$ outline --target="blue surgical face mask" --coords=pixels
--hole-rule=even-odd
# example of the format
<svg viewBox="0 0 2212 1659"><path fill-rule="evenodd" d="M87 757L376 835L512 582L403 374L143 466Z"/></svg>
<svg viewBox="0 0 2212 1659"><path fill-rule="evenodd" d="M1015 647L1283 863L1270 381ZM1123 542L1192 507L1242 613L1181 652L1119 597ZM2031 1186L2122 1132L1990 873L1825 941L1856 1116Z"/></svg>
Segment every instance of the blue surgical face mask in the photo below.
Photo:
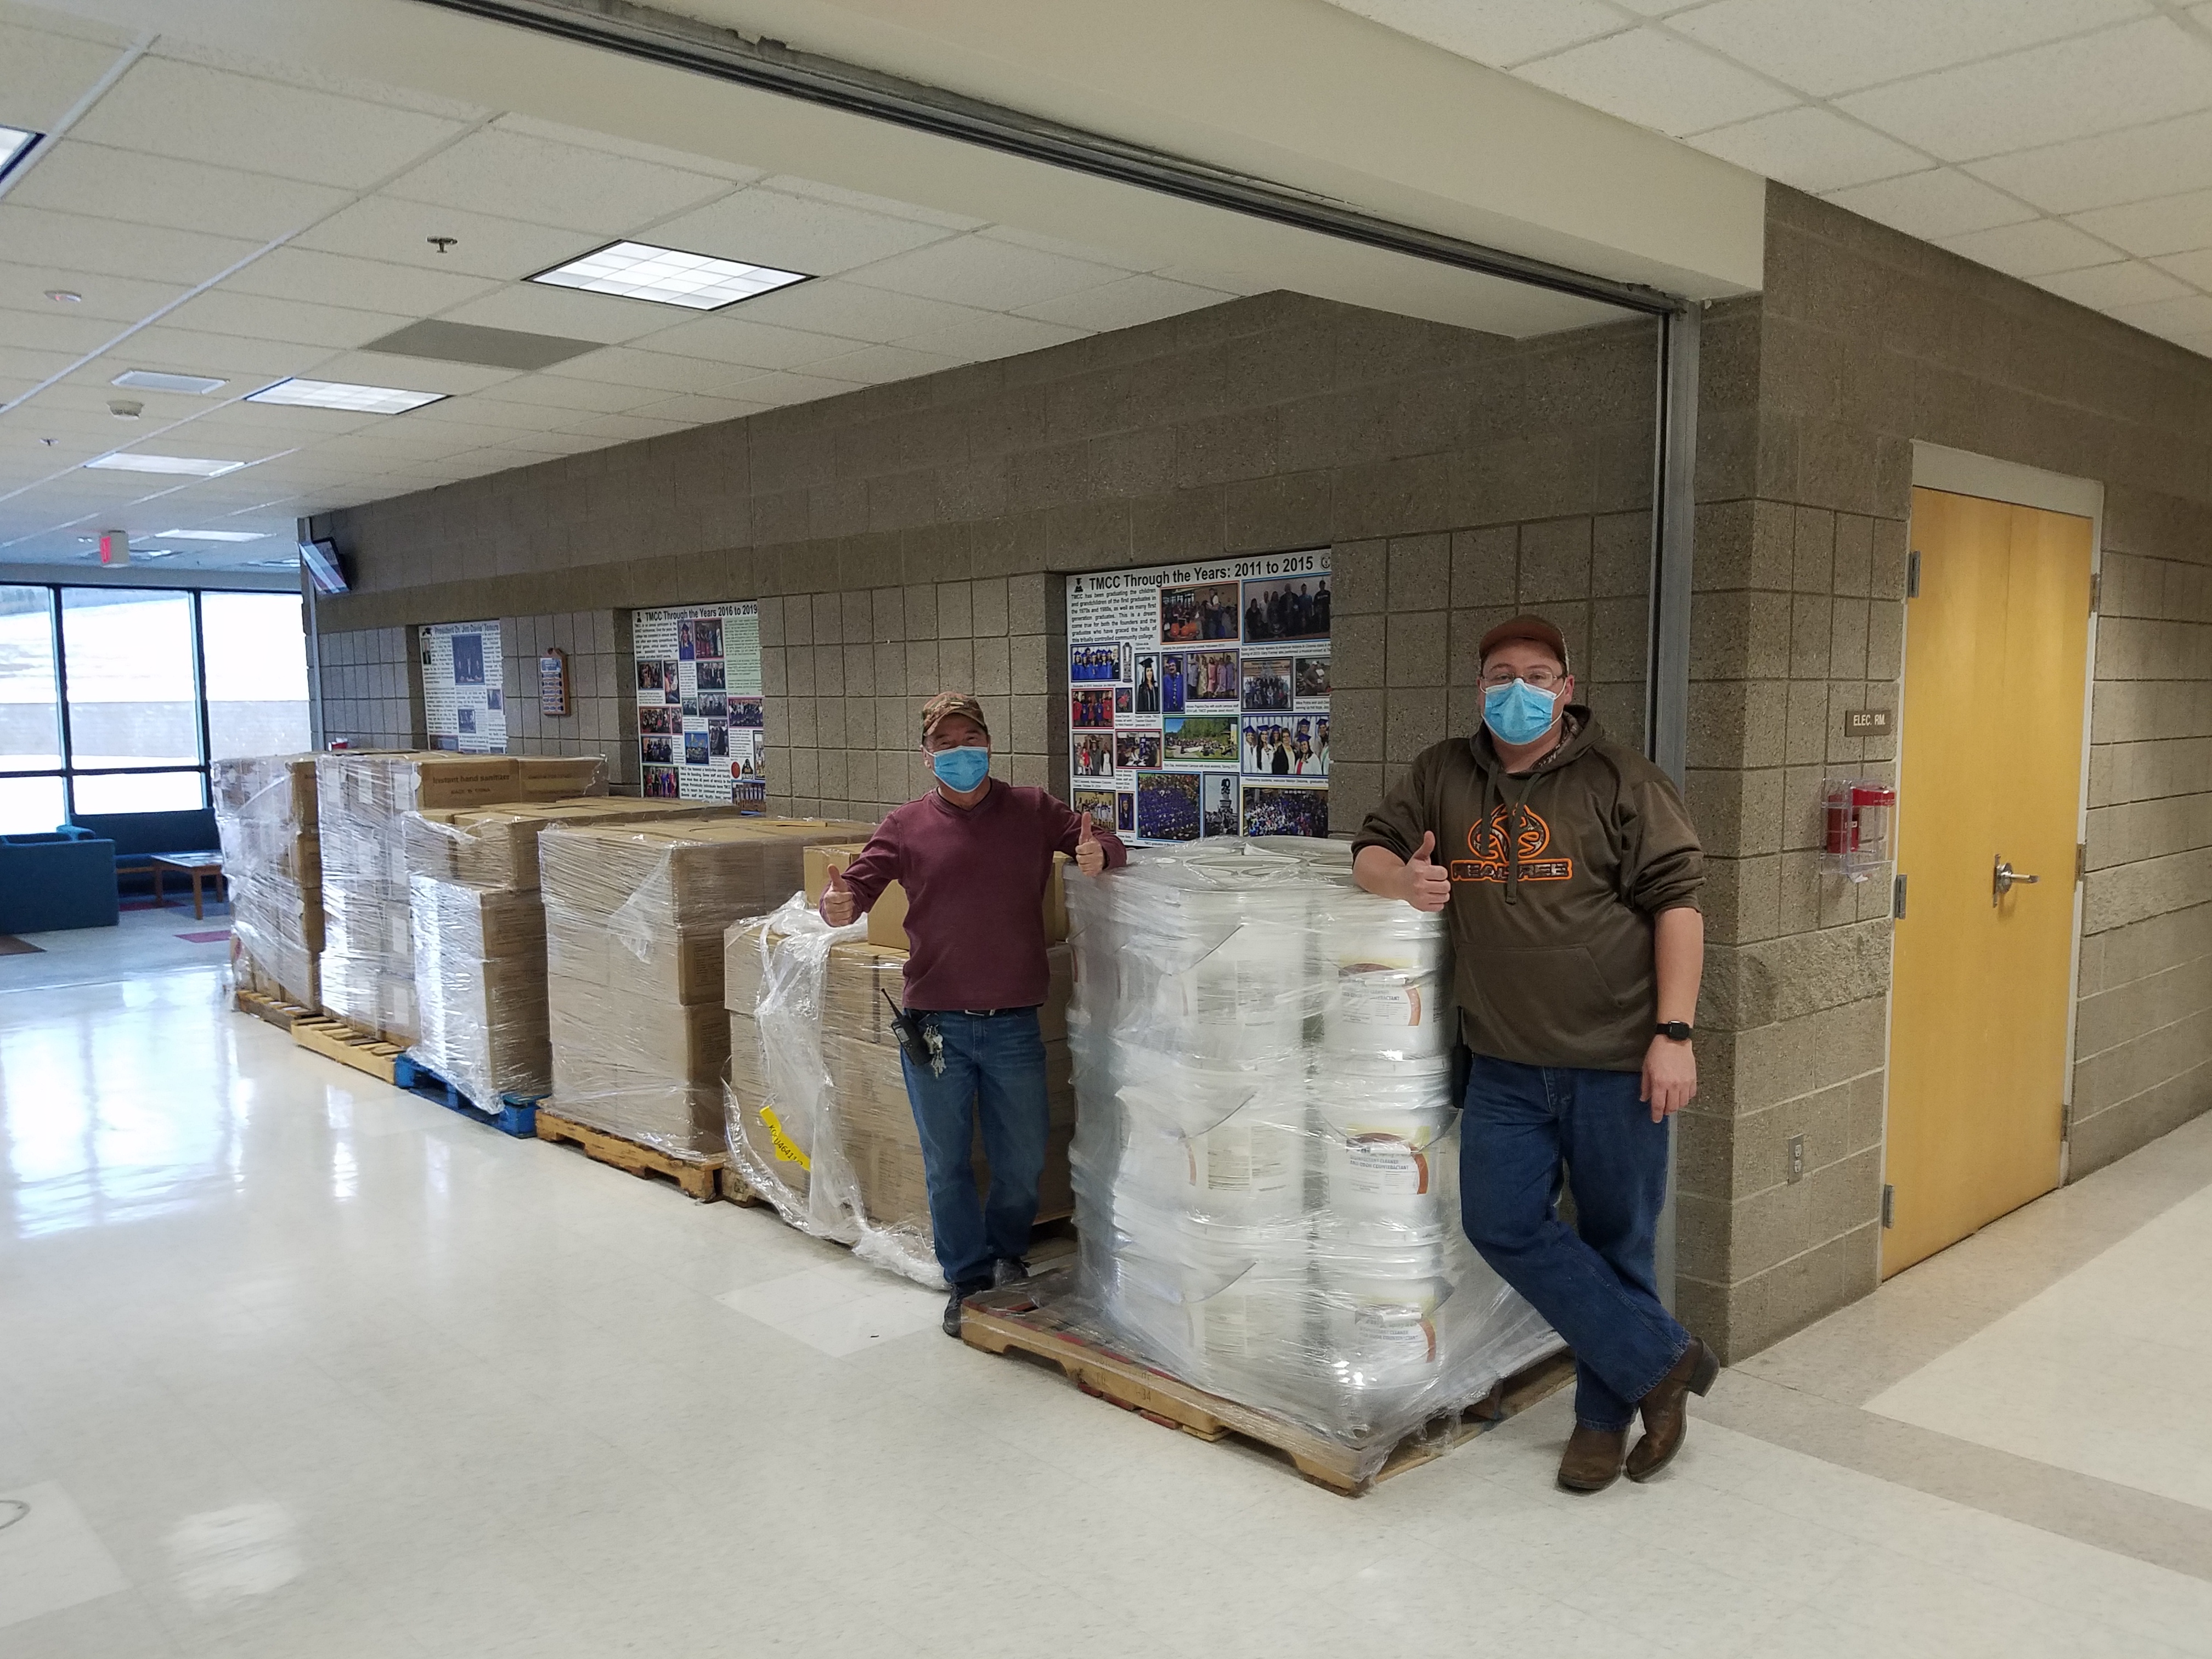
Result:
<svg viewBox="0 0 2212 1659"><path fill-rule="evenodd" d="M1558 693L1541 690L1518 678L1508 684L1486 689L1484 699L1484 721L1498 738L1510 744L1522 745L1535 742L1549 731L1555 717Z"/></svg>
<svg viewBox="0 0 2212 1659"><path fill-rule="evenodd" d="M986 747L965 746L939 750L931 755L931 766L935 775L955 793L967 793L977 787L989 773L989 750Z"/></svg>

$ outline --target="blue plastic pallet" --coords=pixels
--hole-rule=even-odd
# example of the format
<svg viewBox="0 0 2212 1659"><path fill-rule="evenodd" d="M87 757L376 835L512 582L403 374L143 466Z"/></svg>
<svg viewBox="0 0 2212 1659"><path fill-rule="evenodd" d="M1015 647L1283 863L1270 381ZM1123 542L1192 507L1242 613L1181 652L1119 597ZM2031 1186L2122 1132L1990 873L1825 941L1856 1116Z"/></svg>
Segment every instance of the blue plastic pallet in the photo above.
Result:
<svg viewBox="0 0 2212 1659"><path fill-rule="evenodd" d="M474 1103L453 1084L434 1073L410 1054L402 1054L393 1061L396 1086L514 1138L535 1138L537 1111L540 1098L502 1094L497 1111L488 1111Z"/></svg>

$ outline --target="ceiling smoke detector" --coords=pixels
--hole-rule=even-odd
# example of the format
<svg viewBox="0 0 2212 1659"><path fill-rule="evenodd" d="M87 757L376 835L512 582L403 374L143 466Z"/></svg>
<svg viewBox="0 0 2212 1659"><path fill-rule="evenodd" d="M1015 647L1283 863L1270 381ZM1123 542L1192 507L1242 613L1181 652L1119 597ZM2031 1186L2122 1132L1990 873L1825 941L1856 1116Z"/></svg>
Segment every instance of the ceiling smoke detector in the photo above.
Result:
<svg viewBox="0 0 2212 1659"><path fill-rule="evenodd" d="M124 420L136 420L141 418L145 406L141 403L134 400L118 399L110 401L108 404L109 411L113 417Z"/></svg>

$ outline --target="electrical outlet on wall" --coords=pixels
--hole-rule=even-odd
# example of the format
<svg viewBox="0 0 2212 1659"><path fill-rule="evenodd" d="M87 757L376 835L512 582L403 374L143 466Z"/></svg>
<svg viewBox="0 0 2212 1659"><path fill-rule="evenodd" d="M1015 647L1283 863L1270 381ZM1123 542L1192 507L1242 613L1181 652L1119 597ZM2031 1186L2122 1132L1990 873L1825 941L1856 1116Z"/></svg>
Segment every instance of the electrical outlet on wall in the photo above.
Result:
<svg viewBox="0 0 2212 1659"><path fill-rule="evenodd" d="M1789 1164L1788 1182L1794 1183L1802 1180L1805 1171L1804 1135L1801 1133L1790 1137L1788 1142Z"/></svg>

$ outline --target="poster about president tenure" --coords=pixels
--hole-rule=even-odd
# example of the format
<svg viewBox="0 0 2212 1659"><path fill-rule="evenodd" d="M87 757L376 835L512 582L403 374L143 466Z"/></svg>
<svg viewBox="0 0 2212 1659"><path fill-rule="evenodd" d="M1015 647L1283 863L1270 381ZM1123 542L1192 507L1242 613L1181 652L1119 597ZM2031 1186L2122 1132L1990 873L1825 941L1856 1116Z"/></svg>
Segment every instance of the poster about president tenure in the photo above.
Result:
<svg viewBox="0 0 2212 1659"><path fill-rule="evenodd" d="M491 621L425 625L419 629L426 731L431 748L469 753L504 753L507 738L504 696L504 665L500 622Z"/></svg>
<svg viewBox="0 0 2212 1659"><path fill-rule="evenodd" d="M1328 549L1086 574L1070 578L1066 594L1072 805L1134 844L1170 844L1237 835L1324 836L1328 832L1330 592Z"/></svg>

